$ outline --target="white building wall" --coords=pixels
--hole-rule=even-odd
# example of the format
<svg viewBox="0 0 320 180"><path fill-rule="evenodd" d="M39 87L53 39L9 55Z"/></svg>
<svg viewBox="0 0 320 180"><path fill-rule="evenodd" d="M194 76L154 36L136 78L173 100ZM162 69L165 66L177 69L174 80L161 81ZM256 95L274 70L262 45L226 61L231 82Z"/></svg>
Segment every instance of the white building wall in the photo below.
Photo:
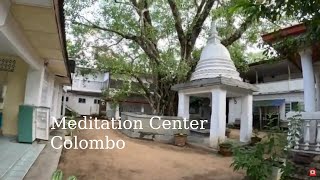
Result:
<svg viewBox="0 0 320 180"><path fill-rule="evenodd" d="M76 112L81 115L87 115L98 114L99 112L99 104L94 104L94 99L100 99L100 97L87 96L68 93L67 98L68 96L68 102L67 100L66 105ZM86 103L79 103L79 98L83 98L86 99Z"/></svg>
<svg viewBox="0 0 320 180"><path fill-rule="evenodd" d="M62 118L61 110L62 104L62 99L63 89L61 84L56 80L55 80L54 84L52 100L51 113L51 117L58 119ZM51 125L53 122L54 121L51 121Z"/></svg>
<svg viewBox="0 0 320 180"><path fill-rule="evenodd" d="M294 79L290 80L287 80L271 82L266 83L256 84L256 85L259 89L259 91L254 93L253 100L254 101L269 100L282 99L286 99L284 104L280 106L280 119L285 120L286 120L285 109L285 104L286 103L295 102L304 102L303 87L303 80L301 79ZM240 119L241 115L241 99L239 98L230 98L229 103L228 123L234 123L236 119Z"/></svg>
<svg viewBox="0 0 320 180"><path fill-rule="evenodd" d="M236 119L240 119L241 115L242 108L241 105L241 98L230 98L229 101L229 107L228 120L228 124L230 124L234 123Z"/></svg>
<svg viewBox="0 0 320 180"><path fill-rule="evenodd" d="M303 90L303 80L301 79L295 79L291 80L287 80L272 82L257 84L255 85L259 88L259 92L254 93L254 95L258 94L275 93L286 92L299 90Z"/></svg>

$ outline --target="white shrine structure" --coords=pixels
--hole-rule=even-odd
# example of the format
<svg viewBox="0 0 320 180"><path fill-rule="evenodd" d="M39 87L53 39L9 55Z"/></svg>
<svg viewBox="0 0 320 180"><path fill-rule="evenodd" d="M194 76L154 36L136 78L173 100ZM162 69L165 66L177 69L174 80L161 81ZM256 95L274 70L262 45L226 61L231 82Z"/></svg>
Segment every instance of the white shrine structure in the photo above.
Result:
<svg viewBox="0 0 320 180"><path fill-rule="evenodd" d="M257 86L243 82L239 75L231 58L228 50L225 46L221 44L216 27L213 21L211 29L211 34L207 42L207 44L202 51L200 59L191 77L190 81L186 82L186 83L174 85L171 89L178 91L179 100L178 105L178 116L184 118L189 119L190 116L189 111L189 102L190 96L209 97L211 100L211 109L212 107L211 117L208 121L210 122L210 129L209 146L213 148L217 148L219 144L226 139L225 133L226 129L226 105L227 97L236 97L241 98L242 107L240 129L240 142L249 142L252 134L252 114L253 102L252 93L258 90Z"/></svg>

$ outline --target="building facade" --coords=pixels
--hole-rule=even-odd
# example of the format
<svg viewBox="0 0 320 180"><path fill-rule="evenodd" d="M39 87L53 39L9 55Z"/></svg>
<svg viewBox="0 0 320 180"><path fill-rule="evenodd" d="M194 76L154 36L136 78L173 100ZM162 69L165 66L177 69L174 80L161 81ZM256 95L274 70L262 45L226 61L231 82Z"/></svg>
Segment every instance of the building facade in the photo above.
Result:
<svg viewBox="0 0 320 180"><path fill-rule="evenodd" d="M103 92L108 88L109 78L109 73L94 72L93 74L82 74L83 68L78 67L75 72L72 76L73 82L72 86L65 86L64 89L68 92L61 98L65 103L65 108L68 110L73 111L80 115L105 115L105 102L103 96Z"/></svg>
<svg viewBox="0 0 320 180"><path fill-rule="evenodd" d="M49 127L52 123L50 116L61 118L61 99L63 92L63 85L71 83L70 73L72 62L69 62L66 50L66 46L64 26L64 20L62 4L57 1L17 1L2 0L0 3L0 128L3 135L14 136L19 135L20 131L20 122L26 122L28 118L33 118L30 123L34 123L29 131L32 132L32 141L36 138L44 139L48 138ZM28 109L34 113L33 117L24 116L22 110L24 107L32 107Z"/></svg>
<svg viewBox="0 0 320 180"><path fill-rule="evenodd" d="M253 93L253 127L262 129L270 122L270 118L274 120L273 124L269 125L275 125L286 126L287 119L286 114L291 111L296 111L303 110L303 80L301 71L289 61L285 60L281 60L277 61L265 61L254 63L249 66L249 71L242 75L242 76L246 81L256 85L259 89L259 91ZM237 98L233 98L228 100L229 109L236 109L236 111L230 111L228 114L228 123L237 123L241 115L241 108L239 104L241 104L241 99Z"/></svg>

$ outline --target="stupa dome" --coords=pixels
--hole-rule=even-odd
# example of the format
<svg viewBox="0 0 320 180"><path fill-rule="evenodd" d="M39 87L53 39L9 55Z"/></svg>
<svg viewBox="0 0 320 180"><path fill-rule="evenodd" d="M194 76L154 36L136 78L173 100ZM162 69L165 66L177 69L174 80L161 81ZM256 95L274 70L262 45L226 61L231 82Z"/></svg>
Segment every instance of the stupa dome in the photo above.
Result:
<svg viewBox="0 0 320 180"><path fill-rule="evenodd" d="M208 40L206 45L202 51L201 55L195 70L192 74L190 81L201 79L221 77L225 77L234 79L242 81L233 62L230 56L230 54L228 50L225 46L221 44L220 39L221 39L218 35L214 21L211 26L211 35Z"/></svg>

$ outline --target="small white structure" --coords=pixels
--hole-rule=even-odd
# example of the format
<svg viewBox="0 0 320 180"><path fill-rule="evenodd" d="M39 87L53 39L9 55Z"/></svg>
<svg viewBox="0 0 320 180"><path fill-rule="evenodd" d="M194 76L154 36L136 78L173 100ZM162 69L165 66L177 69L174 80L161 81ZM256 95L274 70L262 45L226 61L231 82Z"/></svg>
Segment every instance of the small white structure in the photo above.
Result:
<svg viewBox="0 0 320 180"><path fill-rule="evenodd" d="M219 143L225 141L226 119L226 97L241 97L242 106L240 132L240 142L249 142L252 134L252 95L253 91L257 91L257 88L253 85L241 81L241 79L230 56L228 49L221 44L219 36L214 23L212 23L211 36L209 37L207 45L203 49L201 56L196 68L191 77L191 81L173 86L172 89L178 91L179 96L178 115L180 117L189 119L189 99L191 95L209 97L211 98L212 110L210 122L210 130L209 147L217 148Z"/></svg>
<svg viewBox="0 0 320 180"><path fill-rule="evenodd" d="M94 74L82 75L81 71L86 68L77 67L75 72L72 76L73 81L72 86L65 86L64 88L67 92L64 97L66 108L76 112L81 115L105 115L106 103L104 100L102 93L108 88L109 78L109 73L97 72Z"/></svg>

